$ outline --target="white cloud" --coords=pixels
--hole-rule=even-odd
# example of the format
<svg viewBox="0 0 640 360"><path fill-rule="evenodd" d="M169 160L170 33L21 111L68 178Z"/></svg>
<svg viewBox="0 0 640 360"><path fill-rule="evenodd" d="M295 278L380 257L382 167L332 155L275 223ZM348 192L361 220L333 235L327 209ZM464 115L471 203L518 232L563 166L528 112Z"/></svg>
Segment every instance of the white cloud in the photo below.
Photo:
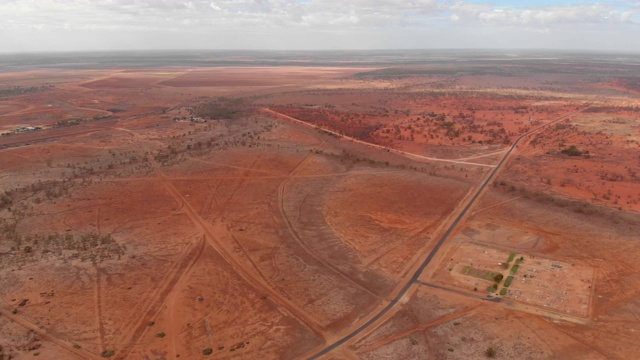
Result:
<svg viewBox="0 0 640 360"><path fill-rule="evenodd" d="M468 22L479 21L495 25L528 25L565 24L569 23L574 24L623 23L629 22L632 16L638 9L620 10L606 4L590 4L565 6L511 8L497 7L487 4L468 3L460 1L451 6L450 10L457 20L463 20Z"/></svg>
<svg viewBox="0 0 640 360"><path fill-rule="evenodd" d="M0 0L0 45L0 51L11 51L66 48L90 49L103 48L176 48L185 47L208 48L312 48L415 47L521 47L525 44L546 44L550 36L558 36L552 45L594 48L612 45L598 36L583 36L598 32L626 40L631 47L639 41L638 17L640 10L637 1L597 3L567 6L500 7L489 3L473 3L457 0L169 0ZM521 40L514 39L505 44L505 32L518 33ZM567 44L560 42L565 37Z"/></svg>

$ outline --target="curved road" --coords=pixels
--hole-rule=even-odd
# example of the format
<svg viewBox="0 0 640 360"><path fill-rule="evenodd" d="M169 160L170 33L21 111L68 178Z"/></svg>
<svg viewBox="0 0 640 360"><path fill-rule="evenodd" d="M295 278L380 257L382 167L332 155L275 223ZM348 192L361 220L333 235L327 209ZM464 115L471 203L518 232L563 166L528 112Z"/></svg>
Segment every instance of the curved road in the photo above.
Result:
<svg viewBox="0 0 640 360"><path fill-rule="evenodd" d="M424 270L431 262L443 244L454 231L487 187L499 172L521 140L528 136L533 134L548 126L556 123L587 109L588 107L570 113L526 133L517 138L484 182L483 182L474 195L446 231L419 267L407 282L401 289L395 298L390 301L383 309L365 323L350 333L308 358L312 360L320 358L352 339L363 331L374 324L391 309L398 304L401 299L416 282Z"/></svg>

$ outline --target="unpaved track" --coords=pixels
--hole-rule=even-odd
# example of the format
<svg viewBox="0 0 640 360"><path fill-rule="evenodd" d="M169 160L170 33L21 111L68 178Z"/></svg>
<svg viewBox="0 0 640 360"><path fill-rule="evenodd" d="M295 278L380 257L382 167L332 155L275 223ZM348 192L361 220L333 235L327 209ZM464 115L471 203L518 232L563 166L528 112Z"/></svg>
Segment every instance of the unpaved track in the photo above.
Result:
<svg viewBox="0 0 640 360"><path fill-rule="evenodd" d="M152 156L148 155L149 162L152 166L157 177L156 181L160 181L163 186L180 206L182 211L205 236L205 240L216 252L222 256L229 265L237 271L235 272L257 290L269 295L271 300L278 305L283 312L289 314L315 333L326 340L326 331L318 324L316 320L307 315L305 311L300 308L271 287L260 275L254 273L250 270L245 269L243 265L231 254L226 249L218 240L214 233L210 224L205 221L196 211L165 174ZM144 150L146 150L143 145L139 143L140 139L139 135L134 131L126 129L120 129L131 133L134 137L134 142ZM141 327L147 323L141 321L138 327ZM241 180L247 180L245 175Z"/></svg>
<svg viewBox="0 0 640 360"><path fill-rule="evenodd" d="M452 159L446 159L430 157L398 150L380 145L371 143L354 138L329 130L320 128L323 132L329 133L343 139L357 143L391 152L402 156L408 158L420 161L424 160L440 162L444 162L467 165L495 168L495 165L470 162ZM262 108L260 111L279 118L302 124L316 129L316 126L298 119L267 108Z"/></svg>
<svg viewBox="0 0 640 360"><path fill-rule="evenodd" d="M187 285L187 280L192 273L195 265L201 257L204 249L205 242L204 235L201 241L202 245L202 249L198 253L197 257L192 261L190 265L182 274L179 280L175 285L165 301L168 314L168 324L170 333L171 349L174 354L179 354L178 345L178 336L180 333L177 323L176 316L176 301L179 294L180 290L185 289Z"/></svg>
<svg viewBox="0 0 640 360"><path fill-rule="evenodd" d="M412 334L417 331L422 331L451 321L473 312L484 304L483 303L480 303L470 306L462 310L449 314L425 324L420 325L402 332L390 336L376 341L357 350L357 353L367 352L375 349L383 345L396 341Z"/></svg>
<svg viewBox="0 0 640 360"><path fill-rule="evenodd" d="M154 167L156 173L162 180L163 185L177 202L184 205L183 211L191 220L196 227L206 235L207 243L213 247L236 271L240 276L257 290L269 295L270 299L275 303L280 305L280 307L318 335L326 339L326 332L320 325L303 310L298 307L275 290L263 279L249 270L245 269L241 263L231 254L227 250L217 239L209 224L203 220L161 170L159 166L152 157L149 157L150 161Z"/></svg>
<svg viewBox="0 0 640 360"><path fill-rule="evenodd" d="M309 161L313 154L312 152L296 166L285 180L281 182L278 188L278 197L277 201L279 210L282 218L290 234L303 250L314 259L326 268L331 270L336 274L358 289L367 293L375 298L380 299L380 295L373 292L369 289L356 281L348 275L332 264L326 261L315 253L300 236L295 229L284 208L285 189L288 184L303 168L305 164ZM327 141L322 141L322 143L316 147L316 150L320 150Z"/></svg>
<svg viewBox="0 0 640 360"><path fill-rule="evenodd" d="M179 287L178 284L184 281L185 276L200 257L204 249L205 241L196 241L183 253L181 257L158 285L157 290L153 295L147 305L142 314L132 326L133 331L127 332L120 342L126 344L122 350L117 354L119 358L126 359L142 335L147 331L149 327L147 323L155 318L160 311L165 301L174 290Z"/></svg>
<svg viewBox="0 0 640 360"><path fill-rule="evenodd" d="M90 352L81 348L79 349L73 347L73 344L59 338L53 334L51 334L23 317L16 314L13 314L7 309L0 307L0 315L4 316L10 320L33 332L38 335L41 339L49 341L57 345L80 358L81 359L100 359L99 355Z"/></svg>
<svg viewBox="0 0 640 360"><path fill-rule="evenodd" d="M94 297L96 312L96 323L98 329L100 350L102 351L106 350L105 347L105 335L103 319L102 303L101 286L101 270L96 264L95 269L95 286Z"/></svg>

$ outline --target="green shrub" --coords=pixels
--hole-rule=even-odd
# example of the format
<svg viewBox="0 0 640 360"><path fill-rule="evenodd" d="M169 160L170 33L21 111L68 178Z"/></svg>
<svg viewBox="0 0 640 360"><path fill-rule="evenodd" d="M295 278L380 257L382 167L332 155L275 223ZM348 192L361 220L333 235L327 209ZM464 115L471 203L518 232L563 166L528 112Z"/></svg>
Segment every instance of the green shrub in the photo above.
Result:
<svg viewBox="0 0 640 360"><path fill-rule="evenodd" d="M519 265L514 265L511 269L511 274L516 274L519 268Z"/></svg>
<svg viewBox="0 0 640 360"><path fill-rule="evenodd" d="M115 351L113 350L106 350L101 353L101 357L111 357L115 355Z"/></svg>
<svg viewBox="0 0 640 360"><path fill-rule="evenodd" d="M491 358L495 357L496 354L496 350L494 348L490 347L485 350L485 356Z"/></svg>
<svg viewBox="0 0 640 360"><path fill-rule="evenodd" d="M582 155L582 151L579 150L575 145L571 145L571 146L562 150L561 152L566 155L573 156L578 156Z"/></svg>
<svg viewBox="0 0 640 360"><path fill-rule="evenodd" d="M505 287L509 287L511 284L514 278L513 276L508 276L505 281L504 284Z"/></svg>

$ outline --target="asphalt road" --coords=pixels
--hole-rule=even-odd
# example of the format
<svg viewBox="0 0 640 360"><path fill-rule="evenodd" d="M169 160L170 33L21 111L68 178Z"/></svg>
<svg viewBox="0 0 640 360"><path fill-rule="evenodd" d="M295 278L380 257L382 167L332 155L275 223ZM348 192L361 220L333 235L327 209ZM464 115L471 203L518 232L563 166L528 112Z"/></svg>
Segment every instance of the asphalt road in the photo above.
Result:
<svg viewBox="0 0 640 360"><path fill-rule="evenodd" d="M320 358L350 340L369 327L374 324L400 301L407 292L416 282L425 268L429 265L436 255L443 244L456 229L460 223L482 194L486 188L493 180L502 168L521 140L537 132L546 127L556 123L587 109L583 108L561 117L553 121L543 125L524 134L517 138L487 178L478 189L474 195L440 239L435 246L424 260L420 266L402 288L395 298L390 301L384 308L368 321L353 331L334 343L329 345L317 353L308 358L312 360Z"/></svg>

